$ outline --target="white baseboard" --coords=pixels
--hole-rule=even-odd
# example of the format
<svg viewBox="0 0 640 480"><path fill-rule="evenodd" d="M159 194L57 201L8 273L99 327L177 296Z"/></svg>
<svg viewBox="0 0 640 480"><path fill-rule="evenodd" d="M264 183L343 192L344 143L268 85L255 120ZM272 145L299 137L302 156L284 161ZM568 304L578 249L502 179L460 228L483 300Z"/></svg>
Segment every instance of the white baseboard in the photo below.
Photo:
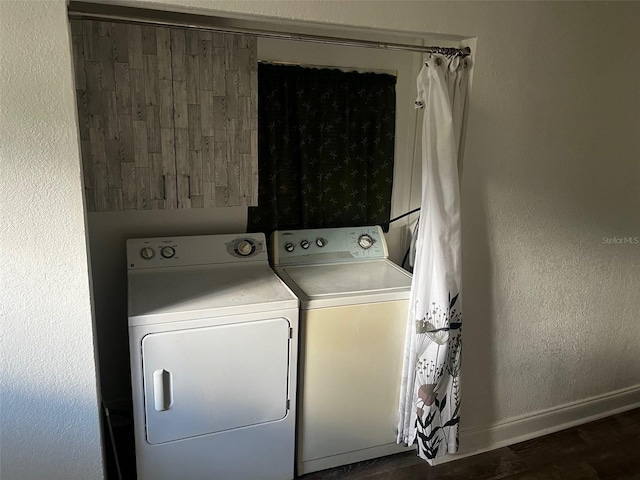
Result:
<svg viewBox="0 0 640 480"><path fill-rule="evenodd" d="M432 465L437 465L535 438L586 423L629 410L640 407L640 384L632 387L570 403L503 421L487 427L475 428L466 430L462 429L460 433L460 452L453 455L447 455L428 462Z"/></svg>

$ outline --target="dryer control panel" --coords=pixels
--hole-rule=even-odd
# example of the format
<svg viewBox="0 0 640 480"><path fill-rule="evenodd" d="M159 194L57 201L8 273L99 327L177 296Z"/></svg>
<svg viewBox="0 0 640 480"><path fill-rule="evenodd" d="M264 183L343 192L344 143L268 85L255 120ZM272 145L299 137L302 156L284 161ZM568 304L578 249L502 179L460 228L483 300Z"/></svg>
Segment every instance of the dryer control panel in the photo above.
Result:
<svg viewBox="0 0 640 480"><path fill-rule="evenodd" d="M166 237L135 239L127 240L127 266L129 270L133 269L154 268L173 266L211 265L229 263L268 262L264 233L251 233L251 234L209 235L181 237Z"/></svg>
<svg viewBox="0 0 640 480"><path fill-rule="evenodd" d="M317 229L274 231L272 238L270 259L273 265L286 265L359 261L360 260L385 259L388 255L387 247L383 231L379 226L366 226L364 227L348 227Z"/></svg>

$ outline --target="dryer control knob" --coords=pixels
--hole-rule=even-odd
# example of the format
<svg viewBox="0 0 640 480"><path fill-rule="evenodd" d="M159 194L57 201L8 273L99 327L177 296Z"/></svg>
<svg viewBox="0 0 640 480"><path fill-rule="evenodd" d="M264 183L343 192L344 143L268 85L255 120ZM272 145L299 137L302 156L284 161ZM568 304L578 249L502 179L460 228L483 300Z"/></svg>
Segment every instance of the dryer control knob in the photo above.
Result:
<svg viewBox="0 0 640 480"><path fill-rule="evenodd" d="M166 247L162 247L161 252L162 257L166 258L170 258L174 257L175 253L175 249L173 247L169 246L164 246Z"/></svg>
<svg viewBox="0 0 640 480"><path fill-rule="evenodd" d="M308 249L310 245L309 241L305 240L302 240L300 246L304 249Z"/></svg>
<svg viewBox="0 0 640 480"><path fill-rule="evenodd" d="M324 247L326 244L327 243L325 239L318 237L315 242L318 247Z"/></svg>
<svg viewBox="0 0 640 480"><path fill-rule="evenodd" d="M284 247L287 252L292 252L295 248L294 244L290 242L289 242L285 244Z"/></svg>
<svg viewBox="0 0 640 480"><path fill-rule="evenodd" d="M150 247L146 247L141 249L140 254L143 259L148 260L152 259L155 255L155 252L153 248Z"/></svg>
<svg viewBox="0 0 640 480"><path fill-rule="evenodd" d="M255 248L253 244L248 240L244 240L240 242L239 242L236 248L237 253L242 256L248 256L252 254Z"/></svg>

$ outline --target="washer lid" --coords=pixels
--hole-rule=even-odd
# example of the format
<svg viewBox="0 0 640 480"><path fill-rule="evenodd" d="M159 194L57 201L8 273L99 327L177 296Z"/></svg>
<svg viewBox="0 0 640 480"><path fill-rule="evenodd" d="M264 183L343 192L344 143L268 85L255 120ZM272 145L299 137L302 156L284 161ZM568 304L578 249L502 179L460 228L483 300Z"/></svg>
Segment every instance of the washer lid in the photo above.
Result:
<svg viewBox="0 0 640 480"><path fill-rule="evenodd" d="M129 270L128 275L128 310L130 326L193 318L201 318L205 315L214 316L232 315L297 308L298 300L292 292L274 273L268 265L255 263L241 265L176 267L142 270Z"/></svg>
<svg viewBox="0 0 640 480"><path fill-rule="evenodd" d="M284 273L284 279L291 286L301 299L303 308L323 307L368 302L395 300L408 298L411 285L411 275L388 260L379 260L368 262L325 264L283 267L280 271ZM351 301L346 300L351 297Z"/></svg>

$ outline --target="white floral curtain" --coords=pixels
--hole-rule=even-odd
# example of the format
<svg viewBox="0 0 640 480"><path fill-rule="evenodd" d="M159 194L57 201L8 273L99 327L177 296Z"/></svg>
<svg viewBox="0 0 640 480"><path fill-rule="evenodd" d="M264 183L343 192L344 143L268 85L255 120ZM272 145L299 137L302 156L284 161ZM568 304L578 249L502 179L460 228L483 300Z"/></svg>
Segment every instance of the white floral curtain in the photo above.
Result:
<svg viewBox="0 0 640 480"><path fill-rule="evenodd" d="M416 251L408 316L403 374L399 410L398 443L410 445L417 441L419 456L428 461L458 450L458 430L460 407L460 367L462 315L461 302L460 204L458 155L465 107L470 59L457 56L430 55L417 78L418 96L416 107L423 110L422 141L422 196L419 226L415 239Z"/></svg>

